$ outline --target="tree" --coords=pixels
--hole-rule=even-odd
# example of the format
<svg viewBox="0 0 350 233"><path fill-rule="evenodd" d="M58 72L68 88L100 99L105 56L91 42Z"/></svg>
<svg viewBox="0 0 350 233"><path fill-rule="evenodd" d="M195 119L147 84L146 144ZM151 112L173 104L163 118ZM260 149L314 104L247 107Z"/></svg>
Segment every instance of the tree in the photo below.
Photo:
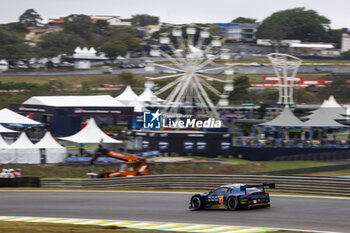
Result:
<svg viewBox="0 0 350 233"><path fill-rule="evenodd" d="M128 51L137 51L141 49L141 39L138 38L130 34L126 33L122 33L118 35L113 39L120 42L124 42L127 47Z"/></svg>
<svg viewBox="0 0 350 233"><path fill-rule="evenodd" d="M239 17L235 18L235 19L230 22L232 23L256 23L256 19L243 17Z"/></svg>
<svg viewBox="0 0 350 233"><path fill-rule="evenodd" d="M343 57L350 57L350 50L346 51L341 54Z"/></svg>
<svg viewBox="0 0 350 233"><path fill-rule="evenodd" d="M109 59L113 61L114 60L119 56L125 56L128 50L127 46L124 43L117 40L115 41L110 41L106 42L101 46L100 51L104 52Z"/></svg>
<svg viewBox="0 0 350 233"><path fill-rule="evenodd" d="M124 83L129 85L133 85L136 84L136 81L132 72L126 71L124 71L122 72L117 76L121 79L121 81Z"/></svg>
<svg viewBox="0 0 350 233"><path fill-rule="evenodd" d="M131 20L130 20L133 26L141 26L141 27L149 25L158 25L159 23L159 17L155 16L153 16L146 14L137 14L132 16Z"/></svg>
<svg viewBox="0 0 350 233"><path fill-rule="evenodd" d="M304 8L294 8L290 9L276 12L264 20L257 30L256 37L262 39L272 39L276 40L287 39L298 39L303 41L307 41L316 42L327 40L329 28L330 20L327 18L318 14L315 10L307 10Z"/></svg>
<svg viewBox="0 0 350 233"><path fill-rule="evenodd" d="M24 34L28 33L29 30L26 27L23 23L19 22L15 22L13 23L9 23L2 26L4 26L8 28L10 30L14 32Z"/></svg>
<svg viewBox="0 0 350 233"><path fill-rule="evenodd" d="M232 93L231 92L230 99L234 101L240 100L241 102L242 100L244 101L248 99L249 99L249 87L251 86L249 80L250 79L246 76L238 76L238 77L234 79L234 90Z"/></svg>
<svg viewBox="0 0 350 233"><path fill-rule="evenodd" d="M33 9L27 9L19 18L19 22L23 23L26 27L35 26L40 26L42 25L41 22L43 20L39 14Z"/></svg>
<svg viewBox="0 0 350 233"><path fill-rule="evenodd" d="M109 23L105 20L98 20L95 22L96 32L101 34L102 33L108 30L109 30Z"/></svg>
<svg viewBox="0 0 350 233"><path fill-rule="evenodd" d="M82 14L74 14L67 16L65 19L65 21L62 26L63 26L64 32L77 35L86 40L89 40L94 28L94 25L89 16Z"/></svg>
<svg viewBox="0 0 350 233"><path fill-rule="evenodd" d="M87 44L88 43L81 38L64 32L51 32L53 33L48 33L42 36L41 40L38 44L38 45L40 49L40 55L44 57L53 57L63 53L68 54L72 54L74 50L77 46L86 46Z"/></svg>
<svg viewBox="0 0 350 233"><path fill-rule="evenodd" d="M6 27L0 27L0 60L1 58L10 59L15 59L24 58L27 56L28 52L28 45L24 44L24 40L22 39L21 35L11 30Z"/></svg>

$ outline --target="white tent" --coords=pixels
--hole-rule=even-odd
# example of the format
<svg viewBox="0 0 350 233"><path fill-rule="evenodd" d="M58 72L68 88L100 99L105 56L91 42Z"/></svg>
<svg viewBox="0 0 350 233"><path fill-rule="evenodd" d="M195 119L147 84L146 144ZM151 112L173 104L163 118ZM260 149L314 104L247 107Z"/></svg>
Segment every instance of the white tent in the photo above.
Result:
<svg viewBox="0 0 350 233"><path fill-rule="evenodd" d="M277 117L272 120L258 125L259 126L268 126L285 128L296 127L305 127L305 126L304 122L303 122L297 118L288 106L286 106L283 110Z"/></svg>
<svg viewBox="0 0 350 233"><path fill-rule="evenodd" d="M28 118L17 113L6 108L0 110L0 124L10 124L17 125L15 124L26 125L40 125L41 123Z"/></svg>
<svg viewBox="0 0 350 233"><path fill-rule="evenodd" d="M0 136L0 164L4 164L15 163L16 161L15 150L9 148L9 146L5 141L1 135Z"/></svg>
<svg viewBox="0 0 350 233"><path fill-rule="evenodd" d="M15 155L16 159L15 162L21 164L39 164L40 162L40 152L38 148L30 141L25 132L22 132L19 138L12 144L8 147L15 150Z"/></svg>
<svg viewBox="0 0 350 233"><path fill-rule="evenodd" d="M97 95L93 96L34 96L23 102L23 104L27 104L40 105L60 107L94 107L98 106L105 107L115 107L124 106L122 103L116 100L112 96L106 95Z"/></svg>
<svg viewBox="0 0 350 233"><path fill-rule="evenodd" d="M334 97L335 96L330 96L328 100L324 100L320 107L312 112L313 113L309 115L302 118L307 119L311 119L316 117L322 116L323 119L326 118L334 120L344 120L346 119L345 114L346 116L346 109L344 108L339 104L337 102ZM320 113L321 111L321 115Z"/></svg>
<svg viewBox="0 0 350 233"><path fill-rule="evenodd" d="M0 60L0 72L5 71L9 70L8 69L8 62L7 61L3 59L4 60Z"/></svg>
<svg viewBox="0 0 350 233"><path fill-rule="evenodd" d="M64 163L67 156L67 152L66 148L62 146L57 142L55 141L50 132L46 132L44 136L39 142L35 144L36 147L40 149L45 149L46 151L45 156L46 154L46 163Z"/></svg>
<svg viewBox="0 0 350 233"><path fill-rule="evenodd" d="M327 105L328 106L322 106L325 107L331 107L338 108L342 108L342 106L335 100L334 96L331 95L328 100Z"/></svg>
<svg viewBox="0 0 350 233"><path fill-rule="evenodd" d="M129 84L122 93L116 97L114 99L119 101L124 104L127 105L132 101L137 99L138 97L131 88Z"/></svg>
<svg viewBox="0 0 350 233"><path fill-rule="evenodd" d="M150 103L159 102L163 102L164 100L160 98L159 98L153 93L149 87L146 87L144 91L139 95L141 96L138 96L137 100L141 102L152 102Z"/></svg>
<svg viewBox="0 0 350 233"><path fill-rule="evenodd" d="M86 126L81 130L75 134L71 136L59 138L62 140L71 141L77 143L82 143L87 144L85 143L97 144L101 143L101 141L104 143L119 143L123 142L112 138L103 132L97 125L94 119L92 118L91 118Z"/></svg>
<svg viewBox="0 0 350 233"><path fill-rule="evenodd" d="M339 128L345 128L348 126L339 123L334 120L339 118L334 118L334 116L330 115L328 111L329 108L325 109L326 108L320 108L308 117L311 119L303 123L308 127L316 127L314 128L320 127ZM344 117L343 117L344 119L346 118ZM345 109L344 112L345 114Z"/></svg>
<svg viewBox="0 0 350 233"><path fill-rule="evenodd" d="M136 100L132 100L132 101L128 103L128 107L134 107L134 112L143 112L144 108L144 105L140 102Z"/></svg>
<svg viewBox="0 0 350 233"><path fill-rule="evenodd" d="M0 133L16 133L19 131L12 130L5 127L1 125L0 126Z"/></svg>

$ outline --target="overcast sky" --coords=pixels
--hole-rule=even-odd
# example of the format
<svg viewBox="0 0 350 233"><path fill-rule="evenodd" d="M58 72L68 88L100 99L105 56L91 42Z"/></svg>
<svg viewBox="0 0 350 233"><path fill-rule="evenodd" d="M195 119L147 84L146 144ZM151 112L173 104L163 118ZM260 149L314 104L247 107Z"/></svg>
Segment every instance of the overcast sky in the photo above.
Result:
<svg viewBox="0 0 350 233"><path fill-rule="evenodd" d="M5 23L18 21L19 16L27 9L34 8L46 22L48 18L54 18L75 13L91 15L116 15L126 19L135 14L148 14L155 15L160 17L161 22L178 23L215 23L228 22L239 16L256 18L260 21L267 17L276 11L298 7L304 7L315 10L321 15L325 16L331 20L331 27L334 28L350 27L350 0L246 0L55 0L1 0L0 15L0 23Z"/></svg>

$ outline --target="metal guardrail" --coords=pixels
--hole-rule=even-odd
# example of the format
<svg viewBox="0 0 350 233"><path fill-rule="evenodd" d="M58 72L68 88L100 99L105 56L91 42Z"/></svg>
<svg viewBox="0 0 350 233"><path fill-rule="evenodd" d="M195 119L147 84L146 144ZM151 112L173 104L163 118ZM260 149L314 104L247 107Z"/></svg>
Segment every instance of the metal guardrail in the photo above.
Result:
<svg viewBox="0 0 350 233"><path fill-rule="evenodd" d="M276 187L275 191L280 192L300 193L319 194L335 195L350 196L350 179L344 178L310 177L288 176L274 176L252 175L200 175L190 174L186 175L170 174L168 175L155 175L121 178L99 179L41 179L41 187L64 187L87 188L105 187L110 188L147 188L170 189L201 189L208 190L213 189L221 185L232 183L257 184L266 182L267 183L275 183Z"/></svg>

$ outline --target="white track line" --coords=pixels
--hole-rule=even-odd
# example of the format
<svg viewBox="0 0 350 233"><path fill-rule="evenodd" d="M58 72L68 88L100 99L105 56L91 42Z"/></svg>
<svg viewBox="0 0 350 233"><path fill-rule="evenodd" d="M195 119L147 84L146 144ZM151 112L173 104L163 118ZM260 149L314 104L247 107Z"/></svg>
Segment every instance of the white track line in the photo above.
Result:
<svg viewBox="0 0 350 233"><path fill-rule="evenodd" d="M309 230L303 229L283 228L266 227L258 226L260 227L252 226L242 226L234 225L236 226L228 225L219 225L209 224L207 225L213 226L229 228L234 227L247 228L254 229L267 229L278 230L291 231L306 232L311 233L309 232L316 233L340 233L342 232L327 231ZM118 223L125 222L139 222L141 221L129 220L121 220L95 219L91 219L65 218L60 218L60 220L53 221L47 222L50 223L59 223L65 221L85 220L87 221L92 220L97 221L95 220L104 221L114 221ZM203 225L205 224L187 223L168 222L164 222L156 221L157 222L149 221L142 221L142 223L150 223L169 224L173 224L171 225L178 224L182 224L186 225L188 224L199 225ZM16 217L17 219L12 221L19 221L19 218L23 219L36 218L51 218L49 217L38 217L18 216L7 216L10 217ZM0 216L0 218L3 217L8 217L6 216ZM103 227L104 224L99 225ZM6 221L10 221L12 220L3 220ZM131 229L133 225L130 225ZM2 221L1 219L0 222ZM249 229L244 229L247 230Z"/></svg>
<svg viewBox="0 0 350 233"><path fill-rule="evenodd" d="M86 193L90 193L88 192L95 193L132 193L153 194L173 194L188 195L192 195L197 193L195 192L173 192L165 191L167 192L157 191L119 191L89 190L0 190L0 192L75 192L80 193L78 192ZM270 194L271 197L281 197L302 198L312 198L329 199L350 200L350 197L335 197L327 196L297 195L290 195Z"/></svg>

